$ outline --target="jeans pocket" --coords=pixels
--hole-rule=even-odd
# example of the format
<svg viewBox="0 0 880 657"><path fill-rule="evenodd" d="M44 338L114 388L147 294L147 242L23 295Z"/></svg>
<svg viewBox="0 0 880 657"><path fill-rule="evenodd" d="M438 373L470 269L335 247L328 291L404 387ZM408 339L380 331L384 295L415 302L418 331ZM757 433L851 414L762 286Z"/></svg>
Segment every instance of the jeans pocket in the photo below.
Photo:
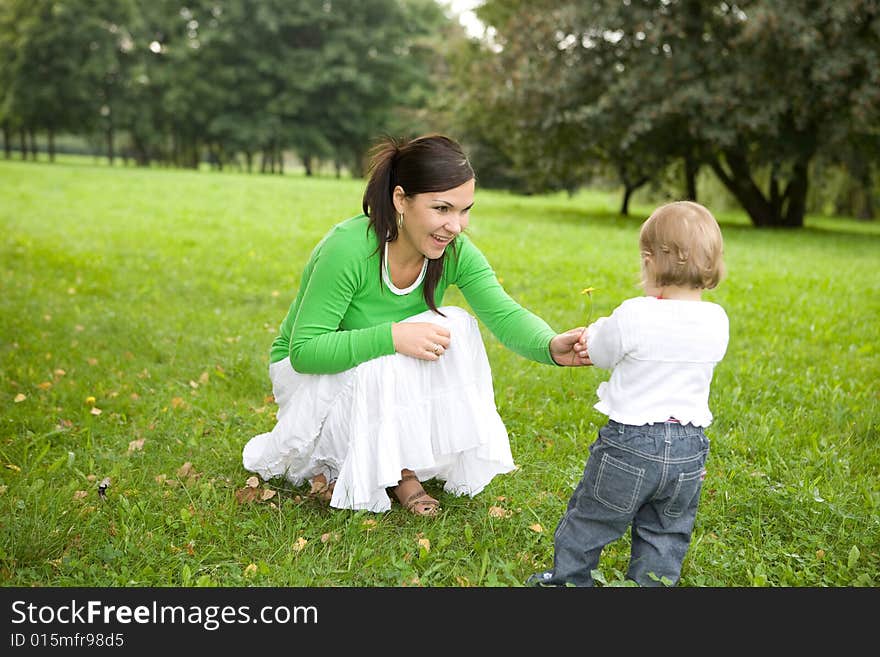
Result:
<svg viewBox="0 0 880 657"><path fill-rule="evenodd" d="M645 470L615 458L604 452L597 471L594 489L595 498L601 503L612 510L623 513L629 513L634 510L645 474Z"/></svg>
<svg viewBox="0 0 880 657"><path fill-rule="evenodd" d="M679 518L699 493L703 478L704 469L702 467L698 470L693 472L681 473L679 475L673 492L668 502L663 511L665 515L674 518Z"/></svg>

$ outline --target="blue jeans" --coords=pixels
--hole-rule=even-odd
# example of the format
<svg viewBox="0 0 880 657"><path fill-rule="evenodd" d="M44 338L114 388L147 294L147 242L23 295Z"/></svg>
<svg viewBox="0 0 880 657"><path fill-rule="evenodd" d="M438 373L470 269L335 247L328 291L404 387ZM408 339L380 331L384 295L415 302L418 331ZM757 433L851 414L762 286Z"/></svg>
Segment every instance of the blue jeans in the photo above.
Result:
<svg viewBox="0 0 880 657"><path fill-rule="evenodd" d="M591 446L583 477L572 495L554 536L554 570L544 584L593 585L591 571L597 567L603 546L621 537L631 525L631 553L627 577L644 586L678 583L682 563L690 542L709 450L709 442L701 427L670 422L638 426L626 425L610 420L600 430L597 439Z"/></svg>

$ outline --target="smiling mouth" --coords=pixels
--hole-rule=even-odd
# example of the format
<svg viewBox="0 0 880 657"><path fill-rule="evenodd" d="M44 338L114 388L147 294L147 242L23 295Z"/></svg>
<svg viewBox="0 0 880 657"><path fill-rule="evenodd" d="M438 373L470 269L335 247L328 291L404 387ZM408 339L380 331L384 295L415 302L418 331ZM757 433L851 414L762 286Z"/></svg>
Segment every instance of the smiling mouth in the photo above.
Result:
<svg viewBox="0 0 880 657"><path fill-rule="evenodd" d="M453 238L452 236L446 237L442 237L436 234L431 234L432 238L439 242L446 244L447 243L451 242Z"/></svg>

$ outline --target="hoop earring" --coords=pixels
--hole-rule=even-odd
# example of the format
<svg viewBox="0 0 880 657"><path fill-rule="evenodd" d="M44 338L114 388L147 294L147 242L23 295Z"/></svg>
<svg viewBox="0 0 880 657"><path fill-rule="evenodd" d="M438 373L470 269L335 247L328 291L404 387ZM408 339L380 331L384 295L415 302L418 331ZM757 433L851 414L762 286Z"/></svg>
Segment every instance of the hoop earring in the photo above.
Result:
<svg viewBox="0 0 880 657"><path fill-rule="evenodd" d="M399 212L397 220L397 225L399 230L403 228L404 222L404 214Z"/></svg>

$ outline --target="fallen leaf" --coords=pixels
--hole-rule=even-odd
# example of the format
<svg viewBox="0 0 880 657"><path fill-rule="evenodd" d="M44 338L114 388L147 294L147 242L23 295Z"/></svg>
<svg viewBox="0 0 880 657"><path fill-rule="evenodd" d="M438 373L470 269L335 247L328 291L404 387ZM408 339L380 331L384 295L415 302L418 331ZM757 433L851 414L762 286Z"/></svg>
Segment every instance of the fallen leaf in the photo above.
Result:
<svg viewBox="0 0 880 657"><path fill-rule="evenodd" d="M198 382L203 385L206 384L209 380L209 373L205 371L200 376Z"/></svg>
<svg viewBox="0 0 880 657"><path fill-rule="evenodd" d="M339 534L336 532L329 532L321 535L320 539L322 543L327 543L331 541L339 540Z"/></svg>
<svg viewBox="0 0 880 657"><path fill-rule="evenodd" d="M190 380L189 383L190 387L194 389L196 389L200 386L199 385L196 381L192 380Z"/></svg>
<svg viewBox="0 0 880 657"><path fill-rule="evenodd" d="M182 397L176 397L172 398L171 403L172 407L176 409L180 407L185 406L186 403Z"/></svg>
<svg viewBox="0 0 880 657"><path fill-rule="evenodd" d="M246 577L250 577L256 573L257 572L257 568L256 564L252 563L245 568L244 572L244 576Z"/></svg>
<svg viewBox="0 0 880 657"><path fill-rule="evenodd" d="M54 370L54 375L58 377L64 376L66 375L66 371L64 369L58 368Z"/></svg>
<svg viewBox="0 0 880 657"><path fill-rule="evenodd" d="M91 366L94 366L98 364L98 359L94 358L95 357L91 357L87 359L87 363Z"/></svg>
<svg viewBox="0 0 880 657"><path fill-rule="evenodd" d="M26 395L22 393L19 393L15 396L14 401L15 403L19 403L27 399Z"/></svg>
<svg viewBox="0 0 880 657"><path fill-rule="evenodd" d="M74 500L79 500L84 498L87 497L88 493L87 491L82 490L78 490L74 492L73 497Z"/></svg>
<svg viewBox="0 0 880 657"><path fill-rule="evenodd" d="M191 462L186 461L178 470L176 475L180 478L184 478L190 476L193 472L193 467Z"/></svg>
<svg viewBox="0 0 880 657"><path fill-rule="evenodd" d="M374 529L377 525L377 524L376 520L369 518L370 519L366 519L362 522L362 526L368 530L368 531Z"/></svg>
<svg viewBox="0 0 880 657"><path fill-rule="evenodd" d="M260 498L263 502L272 498L276 495L276 490L268 488L264 488L261 493Z"/></svg>
<svg viewBox="0 0 880 657"><path fill-rule="evenodd" d="M418 545L426 551L430 551L430 540L427 538L419 538L418 541Z"/></svg>
<svg viewBox="0 0 880 657"><path fill-rule="evenodd" d="M488 513L491 517L508 518L512 515L512 511L496 506L490 506Z"/></svg>
<svg viewBox="0 0 880 657"><path fill-rule="evenodd" d="M101 409L96 407L91 407L90 412L91 414L97 416L102 414L102 410Z"/></svg>
<svg viewBox="0 0 880 657"><path fill-rule="evenodd" d="M52 382L47 381L45 382L41 382L37 387L43 390L47 390L51 388L52 386Z"/></svg>
<svg viewBox="0 0 880 657"><path fill-rule="evenodd" d="M145 439L141 438L136 440L130 441L128 448L128 453L130 454L135 451L142 451Z"/></svg>
<svg viewBox="0 0 880 657"><path fill-rule="evenodd" d="M139 393L131 393L130 398L133 400L137 400L141 397L137 394Z"/></svg>
<svg viewBox="0 0 880 657"><path fill-rule="evenodd" d="M5 465L6 468L11 470L15 472L21 472L21 468L15 464L9 463Z"/></svg>
<svg viewBox="0 0 880 657"><path fill-rule="evenodd" d="M0 495L5 494L8 488L8 486L6 485L0 485Z"/></svg>
<svg viewBox="0 0 880 657"><path fill-rule="evenodd" d="M166 482L167 478L167 474L159 474L154 478L156 482L160 485L162 485Z"/></svg>
<svg viewBox="0 0 880 657"><path fill-rule="evenodd" d="M246 486L252 488L257 488L259 485L259 478L256 476L250 476L246 481Z"/></svg>
<svg viewBox="0 0 880 657"><path fill-rule="evenodd" d="M235 491L235 497L239 504L244 504L253 502L259 498L260 494L258 488L246 487Z"/></svg>
<svg viewBox="0 0 880 657"><path fill-rule="evenodd" d="M299 537L292 546L292 550L298 553L304 549L308 542L304 537Z"/></svg>
<svg viewBox="0 0 880 657"><path fill-rule="evenodd" d="M822 549L818 549L816 552L816 556L819 560L824 559L825 553L826 552Z"/></svg>
<svg viewBox="0 0 880 657"><path fill-rule="evenodd" d="M543 527L538 523L536 523L529 526L530 527L528 528L537 533L542 533L543 531Z"/></svg>

